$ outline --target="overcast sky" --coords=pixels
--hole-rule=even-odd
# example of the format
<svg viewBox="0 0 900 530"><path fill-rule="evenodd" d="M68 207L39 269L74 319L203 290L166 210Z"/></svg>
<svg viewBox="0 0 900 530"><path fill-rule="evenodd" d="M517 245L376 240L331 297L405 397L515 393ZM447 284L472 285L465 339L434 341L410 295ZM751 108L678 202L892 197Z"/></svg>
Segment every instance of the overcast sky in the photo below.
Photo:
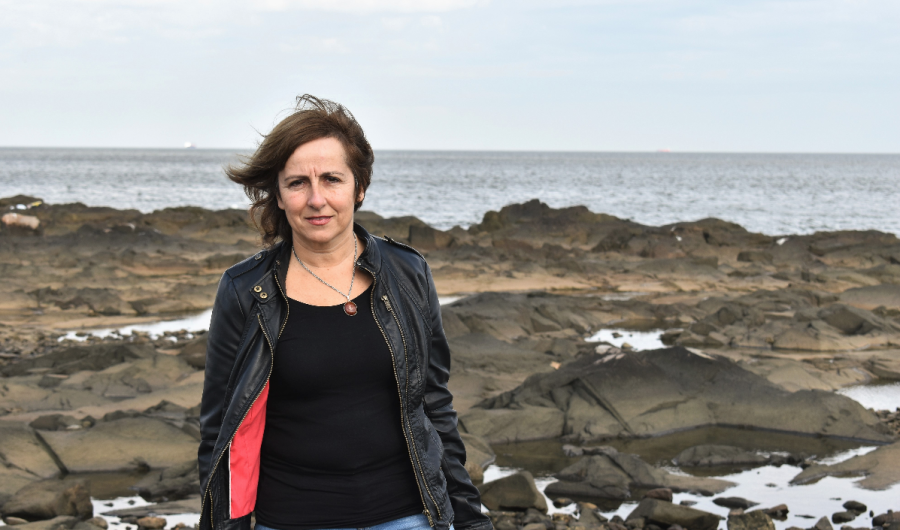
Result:
<svg viewBox="0 0 900 530"><path fill-rule="evenodd" d="M201 147L252 148L260 132L267 132L304 91L344 103L360 119L375 149L437 149L651 151L872 152L900 153L900 0L731 0L725 1L645 0L600 1L478 0L0 0L0 146L84 146L179 147L189 140Z"/></svg>

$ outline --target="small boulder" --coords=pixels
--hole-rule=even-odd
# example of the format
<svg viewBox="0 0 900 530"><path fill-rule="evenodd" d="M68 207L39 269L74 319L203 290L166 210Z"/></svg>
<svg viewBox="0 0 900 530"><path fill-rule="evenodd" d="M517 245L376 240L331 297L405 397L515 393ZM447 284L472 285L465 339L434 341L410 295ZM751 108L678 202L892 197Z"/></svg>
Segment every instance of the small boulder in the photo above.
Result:
<svg viewBox="0 0 900 530"><path fill-rule="evenodd" d="M846 510L854 512L861 514L867 511L868 507L864 504L854 500L849 500L842 505Z"/></svg>
<svg viewBox="0 0 900 530"><path fill-rule="evenodd" d="M22 518L16 517L10 516L12 517L7 517L3 518L4 523L8 526L14 526L19 525L26 524L30 522Z"/></svg>
<svg viewBox="0 0 900 530"><path fill-rule="evenodd" d="M574 502L572 499L565 497L561 497L553 500L553 505L557 508L562 508L570 505Z"/></svg>
<svg viewBox="0 0 900 530"><path fill-rule="evenodd" d="M739 497L721 497L713 500L713 503L719 506L730 508L735 508L746 509L758 505L758 503Z"/></svg>
<svg viewBox="0 0 900 530"><path fill-rule="evenodd" d="M10 499L5 503L0 511L6 516L15 516L31 521L52 519L59 516L74 516L81 519L90 518L93 514L93 508L90 498L89 484L84 481L65 481L52 479L32 483L23 487Z"/></svg>
<svg viewBox="0 0 900 530"><path fill-rule="evenodd" d="M775 530L774 524L769 516L761 510L752 511L729 517L727 523L728 530Z"/></svg>
<svg viewBox="0 0 900 530"><path fill-rule="evenodd" d="M530 508L546 513L548 509L545 499L536 486L532 474L526 471L522 471L513 475L494 481L479 486L483 504L491 510L517 510L521 511Z"/></svg>
<svg viewBox="0 0 900 530"><path fill-rule="evenodd" d="M669 488L656 488L648 491L644 494L644 498L649 498L672 502L673 498L673 491Z"/></svg>
<svg viewBox="0 0 900 530"><path fill-rule="evenodd" d="M636 508L629 514L628 519L642 517L647 521L652 522L664 529L676 524L692 530L716 530L721 518L717 515L692 508L655 499L644 498Z"/></svg>
<svg viewBox="0 0 900 530"><path fill-rule="evenodd" d="M816 523L811 530L834 530L832 525L829 521L827 517L821 517Z"/></svg>
<svg viewBox="0 0 900 530"><path fill-rule="evenodd" d="M96 516L83 522L105 530L108 528L108 522L102 517Z"/></svg>
<svg viewBox="0 0 900 530"><path fill-rule="evenodd" d="M832 514L831 521L836 524L845 523L849 522L855 519L859 515L857 512L848 511L844 511Z"/></svg>
<svg viewBox="0 0 900 530"><path fill-rule="evenodd" d="M896 522L900 522L900 512L889 511L889 512L876 516L872 520L872 527L879 527L886 526L891 523Z"/></svg>
<svg viewBox="0 0 900 530"><path fill-rule="evenodd" d="M786 520L789 510L786 504L782 504L769 508L761 510L768 515L773 519L782 521Z"/></svg>

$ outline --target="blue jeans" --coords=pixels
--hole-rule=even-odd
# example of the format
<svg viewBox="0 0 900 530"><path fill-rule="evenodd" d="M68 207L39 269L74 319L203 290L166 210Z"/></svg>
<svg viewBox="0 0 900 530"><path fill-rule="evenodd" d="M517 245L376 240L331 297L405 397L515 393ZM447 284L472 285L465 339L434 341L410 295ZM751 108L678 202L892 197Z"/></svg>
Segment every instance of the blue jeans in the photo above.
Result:
<svg viewBox="0 0 900 530"><path fill-rule="evenodd" d="M427 518L423 513L411 516L405 517L384 523L362 529L329 529L332 530L432 530L428 522ZM254 530L276 530L258 523L257 523ZM451 524L450 530L455 530Z"/></svg>

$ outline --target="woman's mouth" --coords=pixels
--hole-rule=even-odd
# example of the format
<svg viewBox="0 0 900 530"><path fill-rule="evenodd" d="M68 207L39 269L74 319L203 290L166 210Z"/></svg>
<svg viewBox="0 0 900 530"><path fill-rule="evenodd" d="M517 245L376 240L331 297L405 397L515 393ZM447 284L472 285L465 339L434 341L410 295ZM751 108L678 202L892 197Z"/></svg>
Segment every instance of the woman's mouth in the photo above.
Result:
<svg viewBox="0 0 900 530"><path fill-rule="evenodd" d="M321 216L319 217L308 217L307 220L312 224L316 226L321 226L326 224L332 219L328 216Z"/></svg>

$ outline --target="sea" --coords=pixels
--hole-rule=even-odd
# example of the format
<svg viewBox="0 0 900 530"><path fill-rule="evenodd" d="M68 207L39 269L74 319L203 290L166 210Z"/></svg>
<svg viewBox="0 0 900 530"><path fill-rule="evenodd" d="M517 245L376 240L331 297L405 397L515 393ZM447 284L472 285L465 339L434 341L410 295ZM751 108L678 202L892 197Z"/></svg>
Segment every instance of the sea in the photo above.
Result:
<svg viewBox="0 0 900 530"><path fill-rule="evenodd" d="M488 210L500 210L504 205L538 199L553 207L586 206L591 210L650 225L657 225L715 217L740 224L751 231L772 235L805 234L820 231L873 229L900 235L900 154L786 154L554 152L432 151L377 151L373 177L363 208L388 217L412 214L440 230L479 223ZM251 151L214 149L0 148L0 198L24 193L54 204L75 202L148 212L167 207L191 205L213 209L245 208L249 203L241 188L224 177L223 169Z"/></svg>

